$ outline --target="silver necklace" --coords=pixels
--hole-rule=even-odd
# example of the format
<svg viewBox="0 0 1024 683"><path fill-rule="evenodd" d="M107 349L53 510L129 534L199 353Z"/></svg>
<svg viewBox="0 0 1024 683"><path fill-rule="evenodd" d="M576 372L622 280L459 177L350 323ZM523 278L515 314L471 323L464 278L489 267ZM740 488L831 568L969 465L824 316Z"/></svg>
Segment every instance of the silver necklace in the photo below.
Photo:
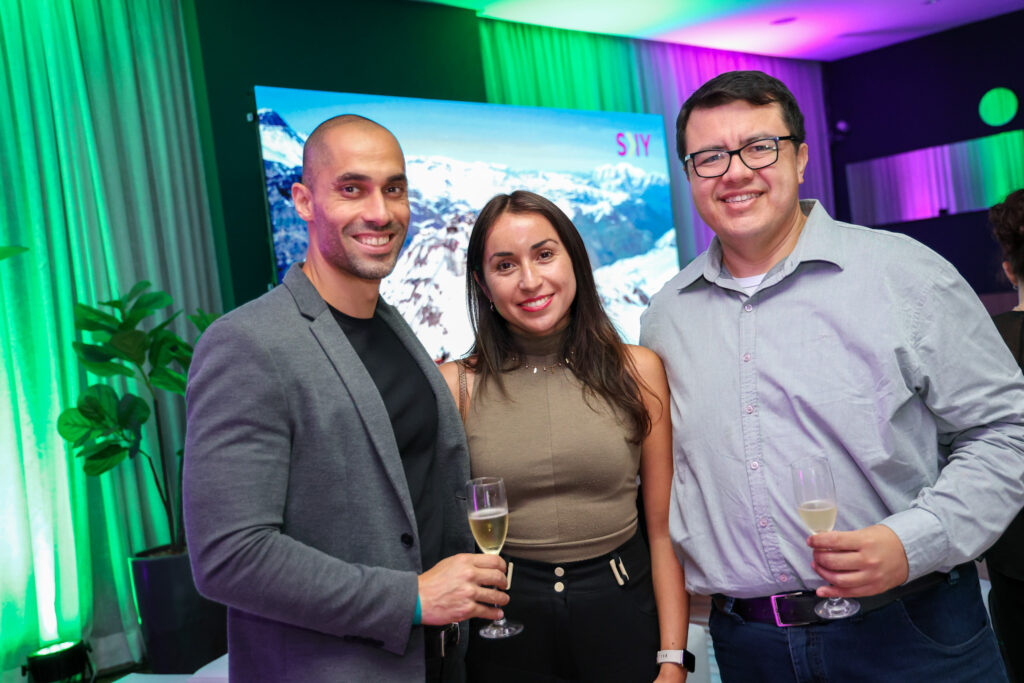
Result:
<svg viewBox="0 0 1024 683"><path fill-rule="evenodd" d="M520 359L516 354L511 359L518 369L523 369L530 370L532 374L536 374L540 372L551 374L558 368L571 366L569 359L565 358L548 365L537 365L528 363L524 357L520 363Z"/></svg>

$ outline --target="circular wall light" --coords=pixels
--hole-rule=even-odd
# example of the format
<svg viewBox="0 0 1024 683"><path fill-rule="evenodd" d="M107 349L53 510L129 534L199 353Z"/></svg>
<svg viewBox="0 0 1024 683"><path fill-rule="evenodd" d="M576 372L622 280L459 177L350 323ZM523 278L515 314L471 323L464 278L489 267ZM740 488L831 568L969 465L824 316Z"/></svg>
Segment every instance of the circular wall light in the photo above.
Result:
<svg viewBox="0 0 1024 683"><path fill-rule="evenodd" d="M996 127L1004 125L1012 120L1018 112L1018 99L1012 90L1004 87L998 87L990 90L983 95L979 104L979 113L982 119L986 124Z"/></svg>

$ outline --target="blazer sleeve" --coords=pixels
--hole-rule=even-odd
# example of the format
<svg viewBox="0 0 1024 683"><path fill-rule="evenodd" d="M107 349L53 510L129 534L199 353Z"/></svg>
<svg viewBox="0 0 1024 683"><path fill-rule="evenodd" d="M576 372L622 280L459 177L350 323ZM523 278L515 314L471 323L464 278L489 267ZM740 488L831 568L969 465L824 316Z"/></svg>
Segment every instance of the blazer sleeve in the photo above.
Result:
<svg viewBox="0 0 1024 683"><path fill-rule="evenodd" d="M199 340L190 370L187 394L187 426L183 486L186 533L196 584L202 595L254 615L403 653L408 646L418 587L416 571L360 564L356 557L343 558L289 535L284 526L297 431L307 416L296 417L292 403L300 399L286 389L297 384L286 363L266 346L257 326L229 314L210 327ZM333 494L313 502L321 511L325 533L357 535L364 544L374 542L357 519L342 519L332 512ZM357 481L339 495L359 495ZM344 443L322 444L321 450L343 448ZM303 321L291 321L297 328Z"/></svg>

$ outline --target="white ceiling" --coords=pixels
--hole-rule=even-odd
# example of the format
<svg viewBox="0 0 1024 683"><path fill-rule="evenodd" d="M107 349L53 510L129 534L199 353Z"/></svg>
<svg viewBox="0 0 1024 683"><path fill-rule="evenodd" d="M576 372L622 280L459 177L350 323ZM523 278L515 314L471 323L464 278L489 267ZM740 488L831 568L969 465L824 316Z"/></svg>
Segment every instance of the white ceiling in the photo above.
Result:
<svg viewBox="0 0 1024 683"><path fill-rule="evenodd" d="M1024 0L421 0L469 9L484 17L575 30L679 43L688 45L774 56L829 61L847 57L1014 11L1024 10Z"/></svg>

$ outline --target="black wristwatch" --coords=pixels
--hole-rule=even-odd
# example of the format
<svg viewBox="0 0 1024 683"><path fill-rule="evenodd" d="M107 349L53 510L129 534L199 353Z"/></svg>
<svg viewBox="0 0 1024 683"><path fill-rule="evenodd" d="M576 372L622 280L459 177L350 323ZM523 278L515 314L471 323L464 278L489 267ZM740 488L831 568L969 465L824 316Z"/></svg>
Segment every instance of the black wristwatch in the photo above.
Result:
<svg viewBox="0 0 1024 683"><path fill-rule="evenodd" d="M657 652L657 663L674 663L682 665L688 672L693 673L695 670L695 657L693 653L687 650L684 649L680 650L661 650Z"/></svg>

